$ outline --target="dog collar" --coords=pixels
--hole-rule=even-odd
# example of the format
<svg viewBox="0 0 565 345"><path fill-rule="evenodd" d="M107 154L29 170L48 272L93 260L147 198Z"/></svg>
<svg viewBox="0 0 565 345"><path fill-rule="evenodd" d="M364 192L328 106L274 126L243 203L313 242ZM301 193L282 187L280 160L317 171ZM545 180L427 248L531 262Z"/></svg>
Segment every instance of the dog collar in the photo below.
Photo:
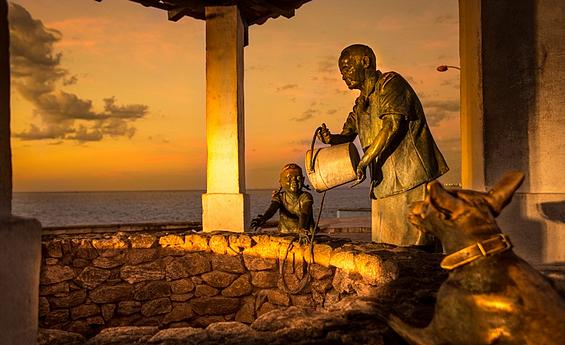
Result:
<svg viewBox="0 0 565 345"><path fill-rule="evenodd" d="M440 264L443 269L450 270L461 266L483 257L491 256L492 255L503 252L512 248L512 245L508 236L504 234L498 234L498 235L476 243L475 244L464 248L445 257Z"/></svg>

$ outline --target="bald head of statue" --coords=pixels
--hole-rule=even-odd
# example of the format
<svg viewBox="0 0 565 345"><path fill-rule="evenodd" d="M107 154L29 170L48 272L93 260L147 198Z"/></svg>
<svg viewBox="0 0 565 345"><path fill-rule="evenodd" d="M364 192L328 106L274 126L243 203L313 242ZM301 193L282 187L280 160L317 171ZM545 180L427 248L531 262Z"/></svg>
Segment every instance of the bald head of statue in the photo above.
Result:
<svg viewBox="0 0 565 345"><path fill-rule="evenodd" d="M349 89L360 89L365 81L366 71L376 71L376 57L372 49L366 45L358 44L347 46L341 53L338 61L338 65L344 81Z"/></svg>

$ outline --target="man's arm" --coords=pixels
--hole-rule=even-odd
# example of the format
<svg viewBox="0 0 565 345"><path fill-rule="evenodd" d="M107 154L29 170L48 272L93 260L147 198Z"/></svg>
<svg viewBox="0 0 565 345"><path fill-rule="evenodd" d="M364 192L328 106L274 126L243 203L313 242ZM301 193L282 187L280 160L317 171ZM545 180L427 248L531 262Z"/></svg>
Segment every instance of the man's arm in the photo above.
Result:
<svg viewBox="0 0 565 345"><path fill-rule="evenodd" d="M323 122L321 126L321 131L319 132L318 137L323 143L332 145L336 145L344 143L351 142L355 139L357 135L355 125L355 121L353 118L353 113L350 113L343 127L341 134L331 134L330 130L326 126Z"/></svg>
<svg viewBox="0 0 565 345"><path fill-rule="evenodd" d="M365 178L365 169L369 164L372 161L378 157L390 144L399 131L400 125L403 120L403 116L399 114L389 114L383 116L383 127L379 132L373 141L366 150L357 168L357 173L358 183L362 182Z"/></svg>

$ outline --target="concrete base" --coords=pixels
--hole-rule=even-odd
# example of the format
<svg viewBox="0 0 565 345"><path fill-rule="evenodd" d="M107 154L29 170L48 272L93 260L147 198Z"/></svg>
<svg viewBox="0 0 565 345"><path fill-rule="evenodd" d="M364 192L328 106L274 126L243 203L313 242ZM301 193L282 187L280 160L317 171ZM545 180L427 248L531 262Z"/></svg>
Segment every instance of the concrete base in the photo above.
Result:
<svg viewBox="0 0 565 345"><path fill-rule="evenodd" d="M242 193L207 193L202 196L203 215L202 222L204 232L220 231L244 232L249 223L249 198L248 194Z"/></svg>
<svg viewBox="0 0 565 345"><path fill-rule="evenodd" d="M565 262L565 193L517 193L510 204L505 208L497 219L497 223L503 232L509 235L514 245L515 252L533 265L546 263Z"/></svg>
<svg viewBox="0 0 565 345"><path fill-rule="evenodd" d="M0 219L0 344L35 344L37 340L38 323L39 283L41 256L41 225L37 220L14 217L5 217Z"/></svg>

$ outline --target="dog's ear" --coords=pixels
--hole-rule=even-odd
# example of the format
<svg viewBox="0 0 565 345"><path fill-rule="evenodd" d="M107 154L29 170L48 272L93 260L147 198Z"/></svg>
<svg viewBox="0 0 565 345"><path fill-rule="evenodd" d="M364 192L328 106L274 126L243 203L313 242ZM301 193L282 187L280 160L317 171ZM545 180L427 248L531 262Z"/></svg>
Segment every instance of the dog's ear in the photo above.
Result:
<svg viewBox="0 0 565 345"><path fill-rule="evenodd" d="M444 214L451 218L451 215L458 213L464 206L462 201L453 196L448 192L444 189L440 182L436 181L433 181L427 185L427 188L430 196L430 200L434 207Z"/></svg>
<svg viewBox="0 0 565 345"><path fill-rule="evenodd" d="M510 202L515 191L519 188L522 183L524 179L524 173L517 171L511 171L513 172L506 173L500 181L490 190L485 198L491 209L495 217L499 215L504 207Z"/></svg>

